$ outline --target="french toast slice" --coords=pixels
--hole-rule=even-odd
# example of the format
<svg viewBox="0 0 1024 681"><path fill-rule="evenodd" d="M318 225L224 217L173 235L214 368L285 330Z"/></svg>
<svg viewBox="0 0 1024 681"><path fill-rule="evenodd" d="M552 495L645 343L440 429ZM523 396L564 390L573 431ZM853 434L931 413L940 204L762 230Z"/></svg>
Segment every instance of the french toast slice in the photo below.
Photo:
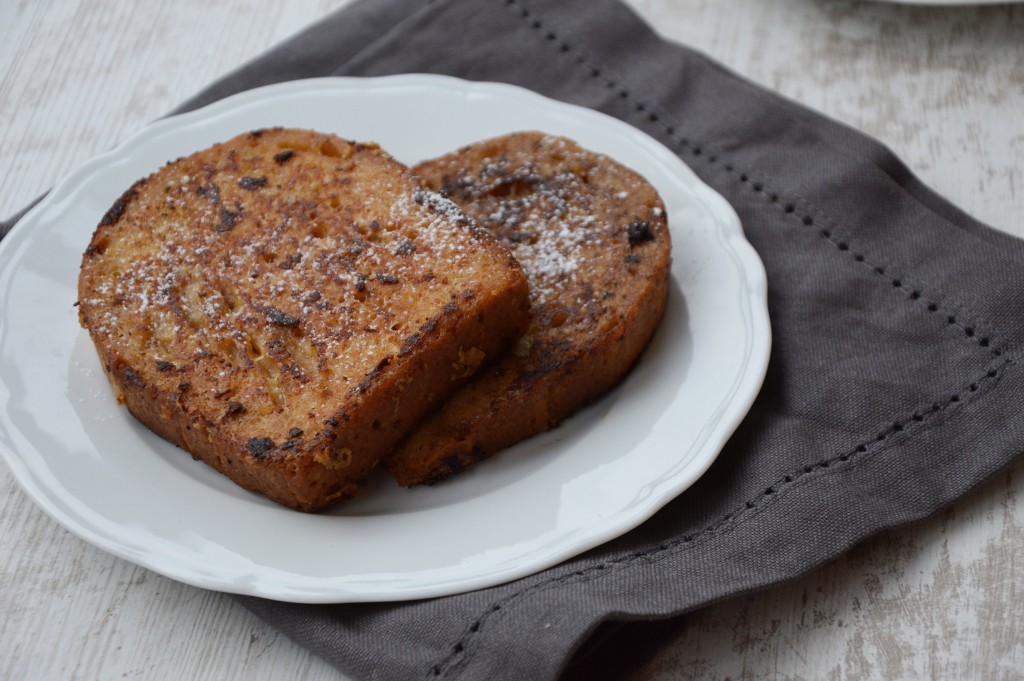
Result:
<svg viewBox="0 0 1024 681"><path fill-rule="evenodd" d="M605 156L585 150L569 139L526 131L480 142L412 168L426 186L448 197L509 247L524 269L530 283L532 308L529 329L513 351L479 374L426 419L385 460L385 466L402 486L439 482L476 461L521 440L554 427L566 417L612 388L629 370L652 337L666 306L672 245L664 207L656 190L640 175Z"/></svg>
<svg viewBox="0 0 1024 681"><path fill-rule="evenodd" d="M528 325L529 301L526 278L509 251L447 200L420 187L407 168L377 147L305 130L271 129L250 132L170 163L130 187L102 218L82 259L78 289L80 322L88 330L119 399L146 426L247 488L294 509L313 512L352 496L379 460L425 415L485 363L513 345Z"/></svg>

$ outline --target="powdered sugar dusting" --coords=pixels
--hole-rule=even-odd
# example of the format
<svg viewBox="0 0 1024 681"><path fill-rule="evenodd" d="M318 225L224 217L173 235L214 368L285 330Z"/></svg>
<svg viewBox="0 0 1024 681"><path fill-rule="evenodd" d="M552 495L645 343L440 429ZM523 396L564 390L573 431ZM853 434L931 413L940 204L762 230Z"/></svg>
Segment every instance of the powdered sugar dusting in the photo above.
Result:
<svg viewBox="0 0 1024 681"><path fill-rule="evenodd" d="M476 198L487 197L480 203L491 206L489 212L480 216L482 226L497 233L511 250L528 275L534 307L541 307L557 297L558 290L575 284L577 273L583 266L590 251L601 248L602 229L594 229L598 218L593 212L594 206L588 195L579 191L579 178L571 172L564 172L551 177L528 165L514 167L502 159L494 159L482 164L477 177L464 176L462 181L466 187L473 186Z"/></svg>
<svg viewBox="0 0 1024 681"><path fill-rule="evenodd" d="M476 225L450 200L419 188L392 165L371 158L361 164L326 162L312 150L297 147L284 163L271 160L280 150L254 147L211 163L192 157L173 162L148 179L117 224L111 225L88 288L80 293L80 308L94 336L133 350L149 365L196 367L199 384L189 390L218 394L264 394L263 411L280 408L290 391L315 385L327 395L355 390L383 359L398 356L417 334L465 294L489 283L508 259L494 246L481 247ZM232 414L243 419L259 410L247 404L245 413ZM293 189L287 182L301 172L301 184Z"/></svg>
<svg viewBox="0 0 1024 681"><path fill-rule="evenodd" d="M523 345L528 346L540 337L557 344L567 328L575 328L574 334L599 333L600 320L641 258L633 245L641 237L665 232L664 212L656 192L641 177L602 156L588 152L566 138L534 133L524 133L475 144L440 160L424 164L420 171L445 194L454 199L487 230L508 246L528 276L535 324Z"/></svg>

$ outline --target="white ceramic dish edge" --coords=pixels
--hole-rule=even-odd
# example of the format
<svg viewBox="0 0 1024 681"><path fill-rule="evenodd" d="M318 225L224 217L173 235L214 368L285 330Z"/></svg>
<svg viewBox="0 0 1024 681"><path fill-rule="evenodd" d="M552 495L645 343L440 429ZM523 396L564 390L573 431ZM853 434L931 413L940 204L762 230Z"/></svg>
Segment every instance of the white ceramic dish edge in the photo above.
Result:
<svg viewBox="0 0 1024 681"><path fill-rule="evenodd" d="M17 441L14 432L4 423L0 427L4 447L0 448L19 483L35 502L69 530L110 552L171 577L198 586L285 600L320 602L401 599L434 596L493 585L535 572L622 534L649 517L674 496L691 485L713 462L714 456L705 457L699 466L690 467L686 474L673 480L673 489L651 498L643 508L634 508L629 518L620 518L588 533L585 540L575 542L570 550L553 551L522 566L451 579L436 579L431 583L392 589L358 588L347 590L321 584L291 586L288 574L279 575L284 582L275 583L271 570L263 572L266 579L213 576L205 576L132 542L112 542L93 524L83 522L86 510L72 508L75 499L54 499L51 481L45 481L14 451L29 444ZM723 414L716 421L706 440L716 454L748 410L764 377L770 346L770 333L764 301L766 286L763 268L750 245L746 242L732 208L717 194L698 181L691 186L704 207L730 228L724 236L743 270L751 277L746 302L753 322L747 342L748 370L738 376ZM199 111L157 122L124 142L115 149L83 165L54 188L52 194L59 197L101 167L121 162L127 151L144 139L159 137L199 119L242 106L267 96L268 87L228 98ZM377 80L392 84L433 82L444 88L467 89L473 93L516 92L516 96L546 101L538 95L502 84L467 83L439 76L395 76ZM13 260L30 239L27 226L49 205L45 200L29 212L0 244L0 262ZM287 96L290 90L303 91L319 86L333 87L337 79L322 79L269 86L276 96ZM677 165L680 172L689 170L674 155L665 162ZM0 274L0 289L6 292L8 273ZM586 109L579 109L580 115L604 116ZM651 139L660 154L671 154ZM6 388L0 397L7 401L12 398ZM5 334L12 332L0 330L0 348ZM610 117L616 126L626 125Z"/></svg>

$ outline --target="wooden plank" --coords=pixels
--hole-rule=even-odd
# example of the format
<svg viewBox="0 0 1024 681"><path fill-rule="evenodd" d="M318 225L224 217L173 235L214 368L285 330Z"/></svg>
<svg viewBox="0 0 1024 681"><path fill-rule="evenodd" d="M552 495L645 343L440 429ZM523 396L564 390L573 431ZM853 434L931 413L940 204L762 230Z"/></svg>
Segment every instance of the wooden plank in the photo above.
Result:
<svg viewBox="0 0 1024 681"><path fill-rule="evenodd" d="M264 3L257 9L249 3L188 0L179 3L121 2L114 0L0 2L0 76L0 215L11 215L87 159L115 145L211 81L347 1L335 0ZM188 587L108 555L79 540L48 518L18 489L5 466L0 469L0 679L190 679L216 681L232 679L339 679L335 670L260 621L226 595Z"/></svg>

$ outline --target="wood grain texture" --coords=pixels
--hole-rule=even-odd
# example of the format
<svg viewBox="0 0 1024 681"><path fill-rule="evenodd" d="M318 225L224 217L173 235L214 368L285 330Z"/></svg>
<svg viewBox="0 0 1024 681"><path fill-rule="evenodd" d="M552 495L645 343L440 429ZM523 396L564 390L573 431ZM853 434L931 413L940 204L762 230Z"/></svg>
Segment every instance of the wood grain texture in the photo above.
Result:
<svg viewBox="0 0 1024 681"><path fill-rule="evenodd" d="M108 0L23 0L0 2L0 166L0 216L12 215L86 160L110 148L208 83L343 4L348 0L305 0L271 3L184 1L175 3ZM312 681L344 679L336 670L267 626L226 595L188 587L108 555L79 540L48 518L19 490L6 466L0 466L0 679L25 680L191 679L202 681L305 679Z"/></svg>
<svg viewBox="0 0 1024 681"><path fill-rule="evenodd" d="M886 143L931 187L973 216L993 226L1017 234L1024 233L1024 163L1024 5L973 7L920 7L877 2L778 0L768 3L757 0L629 0L664 35L705 52L751 80L846 123Z"/></svg>
<svg viewBox="0 0 1024 681"><path fill-rule="evenodd" d="M690 679L1014 679L1024 670L1024 630L1018 610L1024 602L1024 505L1020 502L1024 464L1005 472L936 518L868 541L842 558L790 584L739 598L658 625L622 676L636 681ZM822 0L628 0L664 34L703 51L748 77L885 141L928 184L968 212L1006 232L1024 235L1024 6L933 8ZM0 216L13 213L84 161L117 143L206 84L340 5L345 0L305 0L264 4L186 0L176 3L119 2L115 0L9 0L0 7ZM344 677L255 618L225 595L187 587L94 549L52 522L19 490L7 468L0 465L0 679L338 679ZM615 634L597 655L614 656Z"/></svg>

